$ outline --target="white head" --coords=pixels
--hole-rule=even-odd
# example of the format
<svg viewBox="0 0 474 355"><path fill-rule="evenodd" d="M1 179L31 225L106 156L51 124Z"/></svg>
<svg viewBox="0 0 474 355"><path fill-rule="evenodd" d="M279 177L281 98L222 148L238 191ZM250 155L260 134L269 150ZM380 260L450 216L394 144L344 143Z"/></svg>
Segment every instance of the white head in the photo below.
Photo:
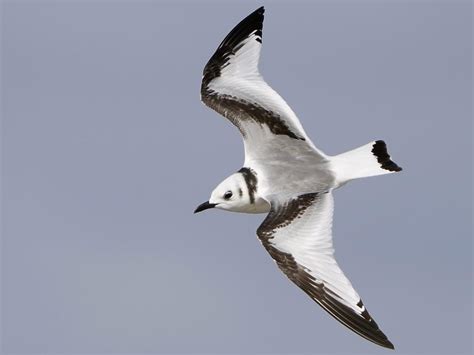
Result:
<svg viewBox="0 0 474 355"><path fill-rule="evenodd" d="M220 209L238 212L244 212L250 206L250 198L247 185L246 184L245 179L241 173L235 173L224 180L214 189L209 200L199 206L195 211L195 213L202 211L209 208L218 208Z"/></svg>
<svg viewBox="0 0 474 355"><path fill-rule="evenodd" d="M211 208L217 208L225 210L237 212L254 213L268 212L269 208L269 204L263 199L258 196L257 191L257 177L254 171L248 168L243 168L238 172L233 174L220 183L213 191L209 200L196 208L195 213Z"/></svg>

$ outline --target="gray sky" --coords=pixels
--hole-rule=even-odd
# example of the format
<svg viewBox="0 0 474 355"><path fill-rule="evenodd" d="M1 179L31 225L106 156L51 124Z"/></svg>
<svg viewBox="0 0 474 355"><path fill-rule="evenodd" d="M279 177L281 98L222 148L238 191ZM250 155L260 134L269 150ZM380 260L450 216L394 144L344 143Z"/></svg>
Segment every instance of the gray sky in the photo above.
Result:
<svg viewBox="0 0 474 355"><path fill-rule="evenodd" d="M261 70L269 83L290 103L315 144L329 154L339 153L377 139L386 140L394 160L405 169L402 174L366 179L349 184L335 193L335 241L337 258L378 324L401 353L470 353L472 332L472 88L472 7L469 1L389 1L242 2L225 5L219 2L95 1L3 1L2 36L2 229L2 348L5 353L191 353L391 353L356 336L329 316L281 274L254 235L263 217L212 211L198 215L191 213L223 178L242 167L243 149L238 130L198 101L202 68L222 39L235 24L260 5L266 5Z"/></svg>

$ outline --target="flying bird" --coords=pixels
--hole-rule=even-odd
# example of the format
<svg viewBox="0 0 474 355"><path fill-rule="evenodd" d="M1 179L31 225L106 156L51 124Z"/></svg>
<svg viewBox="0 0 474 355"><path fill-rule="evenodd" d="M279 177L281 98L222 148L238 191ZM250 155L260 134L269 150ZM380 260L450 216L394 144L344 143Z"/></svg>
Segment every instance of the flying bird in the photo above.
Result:
<svg viewBox="0 0 474 355"><path fill-rule="evenodd" d="M195 213L212 208L245 213L269 213L257 230L258 238L282 272L333 317L354 332L380 346L393 349L394 347L368 312L360 297L335 261L332 238L333 190L354 179L398 172L402 170L389 156L385 142L381 140L374 141L353 150L334 156L329 156L316 147L305 132L296 115L280 95L265 82L258 70L265 8L261 7L244 19L226 36L204 68L201 90L201 100L208 106L226 118L239 129L244 141L245 159L243 167L218 185L212 192L209 200L196 208Z"/></svg>

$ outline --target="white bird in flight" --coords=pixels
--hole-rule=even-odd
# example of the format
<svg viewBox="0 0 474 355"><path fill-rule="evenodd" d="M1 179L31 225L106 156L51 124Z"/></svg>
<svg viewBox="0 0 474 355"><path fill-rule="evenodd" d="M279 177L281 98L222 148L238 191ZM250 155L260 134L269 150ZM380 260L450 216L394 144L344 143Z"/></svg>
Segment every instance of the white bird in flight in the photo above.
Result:
<svg viewBox="0 0 474 355"><path fill-rule="evenodd" d="M239 23L225 38L204 68L201 90L201 99L208 106L231 121L239 130L243 137L245 152L245 162L240 170L227 178L214 189L209 200L196 208L195 213L214 207L228 211L248 213L269 213L257 231L258 238L284 274L338 321L359 335L381 346L393 349L393 345L380 329L365 307L360 297L335 261L332 239L333 190L354 179L397 172L403 170L391 160L384 142L377 140L345 153L334 156L327 155L315 146L305 132L296 115L283 99L263 79L258 70L258 65L262 43L264 8L260 7Z"/></svg>

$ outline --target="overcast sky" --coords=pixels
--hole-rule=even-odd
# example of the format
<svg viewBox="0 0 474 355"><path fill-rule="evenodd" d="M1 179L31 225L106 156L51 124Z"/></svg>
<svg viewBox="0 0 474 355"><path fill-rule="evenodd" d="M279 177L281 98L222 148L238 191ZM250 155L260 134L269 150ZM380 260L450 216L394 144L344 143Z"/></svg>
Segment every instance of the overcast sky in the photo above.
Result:
<svg viewBox="0 0 474 355"><path fill-rule="evenodd" d="M376 139L385 139L395 161L405 169L402 173L356 181L335 192L334 234L337 258L376 321L396 347L398 354L471 353L472 325L472 4L467 1L357 1L273 2L269 1L209 2L111 1L2 1L2 9L2 285L2 348L5 353L346 353L392 353L362 339L338 323L285 278L256 239L255 231L265 216L209 211L195 216L192 212L222 179L242 167L243 149L239 132L224 119L198 102L202 68L222 39L235 24L260 5L266 5L261 70L268 82L289 102L315 144L329 154L337 154Z"/></svg>

